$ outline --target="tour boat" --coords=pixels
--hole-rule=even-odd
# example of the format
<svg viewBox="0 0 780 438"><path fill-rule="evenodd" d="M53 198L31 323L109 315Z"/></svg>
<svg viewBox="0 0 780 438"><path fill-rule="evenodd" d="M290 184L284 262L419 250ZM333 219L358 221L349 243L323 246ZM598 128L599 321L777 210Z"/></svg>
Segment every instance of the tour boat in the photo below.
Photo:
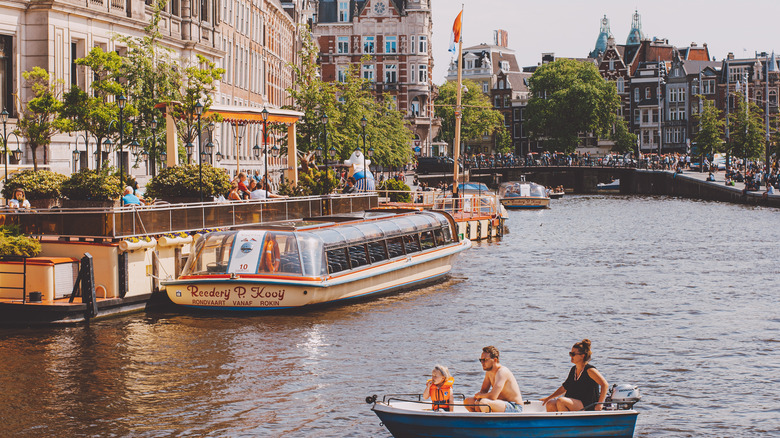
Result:
<svg viewBox="0 0 780 438"><path fill-rule="evenodd" d="M502 183L499 187L499 197L503 206L508 209L542 209L549 208L550 199L544 186L530 182L519 181L521 182L510 182Z"/></svg>
<svg viewBox="0 0 780 438"><path fill-rule="evenodd" d="M609 183L601 183L597 184L596 188L600 193L601 191L608 192L615 192L620 190L620 179L616 179Z"/></svg>
<svg viewBox="0 0 780 438"><path fill-rule="evenodd" d="M361 213L357 215L281 222L250 229L208 233L198 238L179 279L162 282L168 297L174 304L192 308L234 311L261 311L299 308L418 287L444 278L450 272L453 259L457 254L471 247L469 239L459 240L453 219L448 213L431 211L394 211L383 210Z"/></svg>
<svg viewBox="0 0 780 438"><path fill-rule="evenodd" d="M632 385L613 385L611 399L601 411L586 410L562 412L547 412L540 400L525 400L521 413L468 412L463 404L456 401L453 411L433 410L430 402L423 402L420 395L385 395L381 402L374 396L367 397L366 401L373 405L372 409L395 438L425 438L442 437L461 438L502 437L573 438L596 437L628 438L633 437L638 413L632 406L640 399L638 388Z"/></svg>

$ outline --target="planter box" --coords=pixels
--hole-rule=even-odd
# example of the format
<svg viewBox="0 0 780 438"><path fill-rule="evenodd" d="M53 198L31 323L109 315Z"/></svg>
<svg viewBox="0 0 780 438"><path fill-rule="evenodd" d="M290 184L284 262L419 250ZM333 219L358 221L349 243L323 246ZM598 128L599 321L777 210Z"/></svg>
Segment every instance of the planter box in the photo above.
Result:
<svg viewBox="0 0 780 438"><path fill-rule="evenodd" d="M50 209L55 207L59 207L61 203L61 199L57 198L46 198L42 199L29 199L32 208L39 209Z"/></svg>
<svg viewBox="0 0 780 438"><path fill-rule="evenodd" d="M120 200L118 199L114 201L103 201L81 200L77 200L63 199L61 205L62 207L67 208L112 208L120 206Z"/></svg>

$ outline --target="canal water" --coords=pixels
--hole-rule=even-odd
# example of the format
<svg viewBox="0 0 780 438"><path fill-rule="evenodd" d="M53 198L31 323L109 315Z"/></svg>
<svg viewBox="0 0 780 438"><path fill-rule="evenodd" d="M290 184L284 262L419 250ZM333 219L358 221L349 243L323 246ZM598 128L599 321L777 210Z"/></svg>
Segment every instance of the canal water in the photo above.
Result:
<svg viewBox="0 0 780 438"><path fill-rule="evenodd" d="M778 298L780 211L767 209L678 199L594 196L567 196L545 211L510 212L510 233L500 242L478 244L457 261L451 280L435 286L365 302L294 315L215 317L169 313L143 313L78 327L0 330L0 436L138 436L389 437L363 399L372 394L423 392L426 378L435 364L446 364L455 377L455 392L471 395L479 389L483 376L478 359L482 346L497 345L502 364L513 371L526 398L540 398L553 392L563 381L571 364L567 353L573 343L587 337L593 341L593 363L611 383L635 383L642 390L636 436L780 436L780 320Z"/></svg>

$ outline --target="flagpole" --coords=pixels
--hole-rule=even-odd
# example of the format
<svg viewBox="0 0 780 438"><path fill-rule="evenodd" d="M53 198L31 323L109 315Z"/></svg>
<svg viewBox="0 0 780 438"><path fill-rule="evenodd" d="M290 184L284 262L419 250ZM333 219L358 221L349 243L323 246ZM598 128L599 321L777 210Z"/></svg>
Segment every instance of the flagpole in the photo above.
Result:
<svg viewBox="0 0 780 438"><path fill-rule="evenodd" d="M459 164L458 162L460 154L460 137L462 113L462 107L461 105L462 97L462 19L463 5L462 4L461 19L461 31L458 39L457 84L455 118L455 133L453 149L454 161L453 187L452 191L455 198L458 194Z"/></svg>

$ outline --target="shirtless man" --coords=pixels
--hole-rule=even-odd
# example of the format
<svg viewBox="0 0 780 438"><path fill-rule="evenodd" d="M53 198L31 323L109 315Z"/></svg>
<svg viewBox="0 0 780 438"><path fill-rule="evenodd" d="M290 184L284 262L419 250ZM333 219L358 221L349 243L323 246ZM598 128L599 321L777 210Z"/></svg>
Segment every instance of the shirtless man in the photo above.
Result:
<svg viewBox="0 0 780 438"><path fill-rule="evenodd" d="M499 351L493 346L483 347L480 361L486 373L480 392L465 400L466 409L471 412L518 412L522 412L522 396L517 382L510 370L499 363Z"/></svg>

